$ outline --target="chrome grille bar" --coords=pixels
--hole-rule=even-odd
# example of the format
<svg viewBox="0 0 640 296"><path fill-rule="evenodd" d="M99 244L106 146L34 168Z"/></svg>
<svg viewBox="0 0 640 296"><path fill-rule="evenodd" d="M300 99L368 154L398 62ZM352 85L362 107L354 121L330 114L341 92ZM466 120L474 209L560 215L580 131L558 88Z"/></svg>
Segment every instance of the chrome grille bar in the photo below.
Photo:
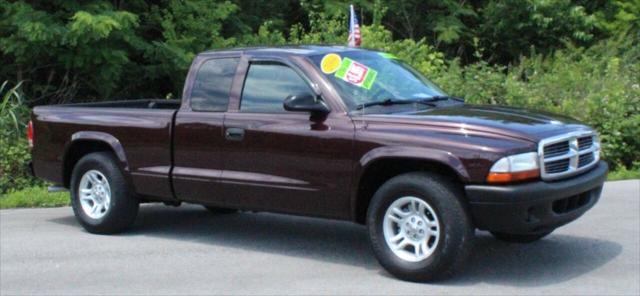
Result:
<svg viewBox="0 0 640 296"><path fill-rule="evenodd" d="M595 165L599 160L600 148L597 139L596 133L592 131L578 131L540 140L538 151L540 164L541 176L542 180L553 180L568 177L589 169Z"/></svg>

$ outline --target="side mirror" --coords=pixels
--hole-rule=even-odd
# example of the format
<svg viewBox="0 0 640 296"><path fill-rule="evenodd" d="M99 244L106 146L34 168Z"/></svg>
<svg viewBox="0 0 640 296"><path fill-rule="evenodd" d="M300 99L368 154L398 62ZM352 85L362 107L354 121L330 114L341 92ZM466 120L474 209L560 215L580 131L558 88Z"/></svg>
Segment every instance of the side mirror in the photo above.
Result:
<svg viewBox="0 0 640 296"><path fill-rule="evenodd" d="M288 111L310 112L313 114L324 115L330 112L330 108L321 100L317 99L318 98L310 93L302 93L288 96L283 103L284 109Z"/></svg>

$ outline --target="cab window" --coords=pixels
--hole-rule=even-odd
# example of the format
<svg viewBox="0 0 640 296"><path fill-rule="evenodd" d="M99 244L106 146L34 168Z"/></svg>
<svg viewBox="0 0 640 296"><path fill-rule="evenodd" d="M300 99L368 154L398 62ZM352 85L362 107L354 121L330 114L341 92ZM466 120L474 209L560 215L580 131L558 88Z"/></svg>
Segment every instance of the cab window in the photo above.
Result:
<svg viewBox="0 0 640 296"><path fill-rule="evenodd" d="M295 71L291 68L285 65L277 63L251 63L245 81L242 93L240 111L242 112L265 113L280 113L286 112L283 107L283 102L289 95L307 92L312 92L306 81Z"/></svg>

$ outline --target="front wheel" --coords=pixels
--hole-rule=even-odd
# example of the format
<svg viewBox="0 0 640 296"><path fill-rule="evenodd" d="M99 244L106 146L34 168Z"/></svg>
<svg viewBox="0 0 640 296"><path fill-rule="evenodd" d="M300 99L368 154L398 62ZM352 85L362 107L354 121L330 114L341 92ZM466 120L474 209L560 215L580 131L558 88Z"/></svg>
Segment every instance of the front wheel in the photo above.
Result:
<svg viewBox="0 0 640 296"><path fill-rule="evenodd" d="M462 193L454 183L439 175L421 172L405 174L392 178L381 186L372 198L367 215L367 223L371 243L377 259L385 269L398 278L411 281L428 281L447 277L463 264L470 251L473 235L473 226L462 202Z"/></svg>

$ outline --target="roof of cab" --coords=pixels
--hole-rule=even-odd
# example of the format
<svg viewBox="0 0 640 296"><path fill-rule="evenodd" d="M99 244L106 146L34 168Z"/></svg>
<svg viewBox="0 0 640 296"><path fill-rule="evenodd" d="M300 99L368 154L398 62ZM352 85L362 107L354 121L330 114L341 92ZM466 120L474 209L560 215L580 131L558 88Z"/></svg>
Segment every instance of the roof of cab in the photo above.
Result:
<svg viewBox="0 0 640 296"><path fill-rule="evenodd" d="M307 56L318 55L335 52L341 52L363 50L363 49L343 46L313 45L294 45L290 46L262 47L233 48L229 49L213 50L203 52L204 55L237 52L241 52L245 54L257 55L264 54L298 55L303 56Z"/></svg>

